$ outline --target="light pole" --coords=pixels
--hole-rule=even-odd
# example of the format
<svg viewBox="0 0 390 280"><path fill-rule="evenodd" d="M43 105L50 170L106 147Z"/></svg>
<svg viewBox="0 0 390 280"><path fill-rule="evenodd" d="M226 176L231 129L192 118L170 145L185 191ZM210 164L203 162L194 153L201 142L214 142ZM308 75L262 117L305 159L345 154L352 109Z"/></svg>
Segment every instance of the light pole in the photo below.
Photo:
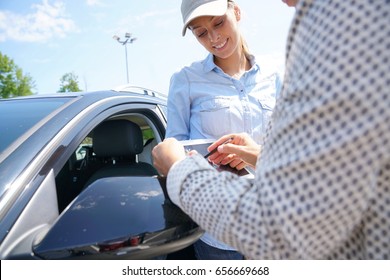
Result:
<svg viewBox="0 0 390 280"><path fill-rule="evenodd" d="M114 34L113 39L117 41L119 43L125 46L125 51L126 67L127 79L127 83L129 83L129 77L128 66L127 49L127 44L132 44L137 38L134 37L133 38L131 33L125 33L125 39L123 40L121 40L119 36L115 35Z"/></svg>

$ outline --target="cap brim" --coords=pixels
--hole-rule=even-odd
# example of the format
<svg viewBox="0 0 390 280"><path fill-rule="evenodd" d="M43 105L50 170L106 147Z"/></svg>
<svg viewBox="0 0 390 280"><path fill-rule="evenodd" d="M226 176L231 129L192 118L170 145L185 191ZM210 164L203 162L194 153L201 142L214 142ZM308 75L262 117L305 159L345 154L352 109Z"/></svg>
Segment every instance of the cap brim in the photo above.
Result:
<svg viewBox="0 0 390 280"><path fill-rule="evenodd" d="M227 1L213 1L215 2L210 2L206 4L202 5L194 10L187 18L184 24L184 26L182 30L182 36L185 36L187 28L190 22L194 19L198 17L205 16L221 16L225 14L227 10L228 5Z"/></svg>

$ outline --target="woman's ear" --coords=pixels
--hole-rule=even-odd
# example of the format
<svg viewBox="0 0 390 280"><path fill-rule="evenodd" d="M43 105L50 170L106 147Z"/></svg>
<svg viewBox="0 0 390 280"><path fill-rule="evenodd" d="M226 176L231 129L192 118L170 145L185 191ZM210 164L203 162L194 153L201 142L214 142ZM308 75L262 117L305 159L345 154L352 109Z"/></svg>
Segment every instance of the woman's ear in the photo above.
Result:
<svg viewBox="0 0 390 280"><path fill-rule="evenodd" d="M237 21L240 21L241 17L241 12L240 8L236 5L234 5L234 13Z"/></svg>

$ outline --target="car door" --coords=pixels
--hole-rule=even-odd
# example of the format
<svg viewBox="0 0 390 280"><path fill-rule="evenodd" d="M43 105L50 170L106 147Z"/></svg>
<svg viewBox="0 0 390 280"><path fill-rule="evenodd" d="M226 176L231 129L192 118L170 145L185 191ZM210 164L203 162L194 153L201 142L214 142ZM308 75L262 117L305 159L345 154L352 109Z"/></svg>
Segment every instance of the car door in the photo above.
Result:
<svg viewBox="0 0 390 280"><path fill-rule="evenodd" d="M40 155L46 162L39 162L39 170L28 184L33 191L30 196L25 194L24 200L28 200L10 229L0 248L1 258L13 259L17 258L60 259L127 259L152 258L167 254L188 246L197 240L202 233L198 226L175 206L172 204L161 186L159 177L112 177L99 179L85 191L79 177L85 175L82 165L86 155L93 157L93 151L87 150L82 158L76 158L81 146L88 147L86 141L96 127L105 120L114 119L127 119L137 121L144 126L143 130L151 131L158 142L163 139L165 131L165 120L161 112L155 104L137 103L118 98L115 100L103 101L81 111L62 129L43 151L46 155ZM127 196L127 202L122 200Z"/></svg>

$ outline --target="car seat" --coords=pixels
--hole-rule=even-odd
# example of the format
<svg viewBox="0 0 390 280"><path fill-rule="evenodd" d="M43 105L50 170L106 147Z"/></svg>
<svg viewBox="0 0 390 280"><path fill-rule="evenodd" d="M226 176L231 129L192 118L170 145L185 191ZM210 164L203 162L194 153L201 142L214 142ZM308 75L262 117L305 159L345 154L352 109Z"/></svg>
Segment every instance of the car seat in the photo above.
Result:
<svg viewBox="0 0 390 280"><path fill-rule="evenodd" d="M104 166L96 171L89 179L85 186L89 185L98 179L106 177L133 176L151 176L158 175L158 173L152 165L144 162L137 161L136 155L142 153L143 149L143 139L142 132L139 126L131 121L123 120L112 120L110 121L106 121L96 127L93 133L93 147L96 157L101 159L102 162L104 162Z"/></svg>

